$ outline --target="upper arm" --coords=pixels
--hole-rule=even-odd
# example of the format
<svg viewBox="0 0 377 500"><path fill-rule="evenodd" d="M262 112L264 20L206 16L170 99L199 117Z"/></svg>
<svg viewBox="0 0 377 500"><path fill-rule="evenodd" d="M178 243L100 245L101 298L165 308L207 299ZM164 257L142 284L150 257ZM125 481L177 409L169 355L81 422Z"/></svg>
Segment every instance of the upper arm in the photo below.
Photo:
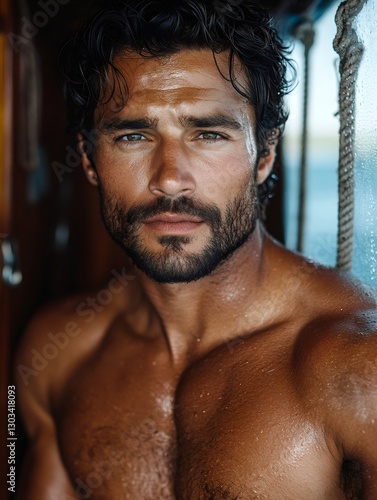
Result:
<svg viewBox="0 0 377 500"><path fill-rule="evenodd" d="M16 387L17 406L30 442L22 466L22 471L17 490L18 498L25 500L44 500L68 498L72 499L77 498L67 472L63 464L60 454L54 421L51 412L48 398L49 390L49 375L53 367L45 367L45 371L37 371L31 362L32 352L40 352L44 344L45 328L43 315L32 322L24 335L15 359Z"/></svg>
<svg viewBox="0 0 377 500"><path fill-rule="evenodd" d="M296 354L301 356L297 359L298 371L301 377L300 382L301 394L312 416L321 422L328 438L332 440L339 452L339 456L345 460L353 460L360 464L363 476L363 498L370 499L377 498L377 316L375 310L349 317L343 322L336 322L332 324L319 323L311 330L308 342L303 342Z"/></svg>
<svg viewBox="0 0 377 500"><path fill-rule="evenodd" d="M363 484L364 498L371 499L377 498L377 333L372 337L362 338L360 344L349 347L345 357L346 366L339 376L335 387L338 391L334 396L331 408L332 427L345 457L357 461L361 466Z"/></svg>

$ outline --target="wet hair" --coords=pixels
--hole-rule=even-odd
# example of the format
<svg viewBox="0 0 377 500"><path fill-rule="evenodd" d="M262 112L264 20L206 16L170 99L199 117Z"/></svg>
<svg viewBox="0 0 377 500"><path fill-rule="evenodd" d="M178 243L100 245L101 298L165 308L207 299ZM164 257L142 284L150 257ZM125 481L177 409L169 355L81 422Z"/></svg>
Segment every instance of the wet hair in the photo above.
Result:
<svg viewBox="0 0 377 500"><path fill-rule="evenodd" d="M169 0L106 0L106 6L100 9L82 28L62 52L61 65L65 79L65 91L70 125L73 130L92 130L94 123L94 111L106 94L106 103L121 89L121 107L127 102L127 82L114 63L114 58L126 50L133 51L145 57L164 57L185 49L210 49L214 55L224 52L228 52L228 75L221 75L253 106L256 118L256 135L259 156L268 154L270 143L281 135L287 118L287 113L284 107L284 96L291 86L285 73L289 62L287 49L279 38L271 17L255 0L177 0L173 3ZM234 63L238 59L246 76L247 86L242 86L236 79Z"/></svg>

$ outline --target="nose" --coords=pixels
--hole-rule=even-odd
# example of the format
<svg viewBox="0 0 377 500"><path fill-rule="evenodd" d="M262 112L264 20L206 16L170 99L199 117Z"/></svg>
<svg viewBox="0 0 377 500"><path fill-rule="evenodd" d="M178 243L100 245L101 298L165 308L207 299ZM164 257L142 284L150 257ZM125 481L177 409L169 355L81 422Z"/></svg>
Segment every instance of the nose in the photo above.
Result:
<svg viewBox="0 0 377 500"><path fill-rule="evenodd" d="M195 190L195 182L192 170L192 165L189 156L181 140L162 140L157 150L153 159L151 181L150 179L149 188L152 193L157 196L162 196L176 197L184 195L188 196L192 195Z"/></svg>

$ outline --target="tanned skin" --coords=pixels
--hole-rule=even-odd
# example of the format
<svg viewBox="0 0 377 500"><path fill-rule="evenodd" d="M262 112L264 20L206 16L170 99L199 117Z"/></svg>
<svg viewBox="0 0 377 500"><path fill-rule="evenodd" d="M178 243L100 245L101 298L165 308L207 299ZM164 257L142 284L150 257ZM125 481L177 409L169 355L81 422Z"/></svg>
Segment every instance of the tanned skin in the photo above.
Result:
<svg viewBox="0 0 377 500"><path fill-rule="evenodd" d="M32 322L21 343L16 364L18 403L31 442L18 495L23 500L90 498L98 500L207 499L330 500L350 498L377 499L377 364L376 299L367 288L336 270L318 266L289 251L270 238L259 221L249 238L210 274L190 283L160 284L132 265L127 268L127 283L111 282L111 299L106 307L82 307L91 292L45 308ZM258 158L253 110L219 73L210 50L183 50L169 57L157 59L126 53L116 61L127 79L130 97L122 110L111 101L98 107L94 120L99 133L93 164L83 149L83 165L90 183L101 186L104 198L127 208L149 202L161 196L175 198L183 195L201 202L214 204L223 212L236 195L245 192L254 178L262 184L273 166L275 143L266 157ZM138 233L145 247L156 256L163 251L158 236L180 234L191 236L183 252L200 254L210 235L206 224L187 218L187 224L162 221L142 224ZM17 367L31 367L33 349L41 352L50 341L48 334L67 330L71 332L67 345L43 369L27 377ZM202 128L182 117L208 117L227 116L230 123ZM119 123L148 117L150 127L119 129ZM218 56L218 64L226 75L226 57ZM244 76L237 67L239 82Z"/></svg>

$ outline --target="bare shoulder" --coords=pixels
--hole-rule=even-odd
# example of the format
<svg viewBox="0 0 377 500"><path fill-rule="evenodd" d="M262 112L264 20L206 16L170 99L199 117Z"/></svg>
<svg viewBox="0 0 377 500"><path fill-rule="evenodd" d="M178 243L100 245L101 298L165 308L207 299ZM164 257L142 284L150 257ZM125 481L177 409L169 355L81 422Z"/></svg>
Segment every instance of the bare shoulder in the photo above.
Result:
<svg viewBox="0 0 377 500"><path fill-rule="evenodd" d="M302 400L310 413L318 418L332 437L344 456L377 465L377 301L376 292L344 273L334 270L320 268L310 279L315 289L309 295L316 304L314 312L297 337L294 353L294 370L296 374L295 380Z"/></svg>
<svg viewBox="0 0 377 500"><path fill-rule="evenodd" d="M103 288L87 293L67 298L50 304L37 313L22 336L15 359L15 374L18 409L29 439L29 445L25 458L19 488L21 498L73 498L75 493L61 455L56 425L56 409L53 402L59 399L69 378L88 356L101 346L113 324L122 314L127 314L127 304L131 295L127 288L128 280L133 278L123 272L114 274Z"/></svg>
<svg viewBox="0 0 377 500"><path fill-rule="evenodd" d="M134 277L119 273L116 281L111 280L102 288L73 296L48 304L33 317L20 340L15 359L15 369L21 413L23 413L23 405L30 414L30 404L38 403L40 407L48 411L52 394L60 389L63 383L83 360L100 345L112 323L123 311L129 297L127 282Z"/></svg>
<svg viewBox="0 0 377 500"><path fill-rule="evenodd" d="M294 363L302 378L304 384L306 379L312 388L316 386L312 381L326 382L325 386L334 388L333 384L341 378L345 380L347 375L372 373L374 366L377 375L377 291L373 289L348 273L316 264L293 254L296 264L292 267L299 271L296 308L298 310L305 310L304 320L296 338L294 354Z"/></svg>
<svg viewBox="0 0 377 500"><path fill-rule="evenodd" d="M359 380L366 389L369 382L377 384L377 312L376 307L357 311L349 312L343 315L320 317L314 319L305 326L297 337L294 353L294 367L299 372L301 382L305 388L306 395L312 390L317 391L322 390L321 396L325 397L328 390L330 396L336 395L335 389L339 389L339 395L345 396L354 385L351 381Z"/></svg>
<svg viewBox="0 0 377 500"><path fill-rule="evenodd" d="M321 317L325 315L343 314L347 311L352 311L375 307L377 300L377 292L366 285L349 273L330 267L325 266L304 257L284 247L278 242L267 236L265 240L265 251L267 263L269 270L268 280L276 290L284 290L284 300L288 301L301 311L305 310L309 319Z"/></svg>
<svg viewBox="0 0 377 500"><path fill-rule="evenodd" d="M294 383L301 401L310 415L317 419L329 432L337 443L341 443L342 452L350 456L361 456L360 450L373 450L376 467L377 467L377 292L348 273L317 264L283 248L275 246L274 262L280 259L281 278L285 301L289 300L292 321L299 326L294 334L292 365Z"/></svg>

